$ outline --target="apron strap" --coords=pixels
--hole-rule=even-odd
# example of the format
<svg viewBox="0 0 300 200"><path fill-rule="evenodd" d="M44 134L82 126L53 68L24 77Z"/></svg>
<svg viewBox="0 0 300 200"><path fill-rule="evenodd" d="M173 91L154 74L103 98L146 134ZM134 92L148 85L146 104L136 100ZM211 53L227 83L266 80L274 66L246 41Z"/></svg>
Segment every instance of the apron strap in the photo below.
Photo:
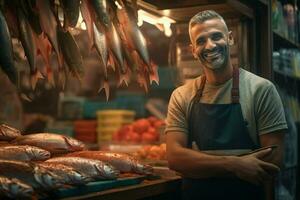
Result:
<svg viewBox="0 0 300 200"><path fill-rule="evenodd" d="M231 92L231 99L232 103L239 103L239 68L237 67L233 67L233 80ZM206 81L206 77L205 74L201 76L201 79L200 86L196 94L193 99L193 101L198 100L202 97L202 95Z"/></svg>
<svg viewBox="0 0 300 200"><path fill-rule="evenodd" d="M239 68L237 67L233 67L233 80L231 93L231 97L232 103L239 103Z"/></svg>

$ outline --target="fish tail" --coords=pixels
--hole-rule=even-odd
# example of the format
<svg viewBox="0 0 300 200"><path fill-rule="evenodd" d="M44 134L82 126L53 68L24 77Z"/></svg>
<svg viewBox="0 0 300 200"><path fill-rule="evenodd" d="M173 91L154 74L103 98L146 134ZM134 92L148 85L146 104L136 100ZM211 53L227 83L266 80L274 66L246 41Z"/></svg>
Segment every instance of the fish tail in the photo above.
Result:
<svg viewBox="0 0 300 200"><path fill-rule="evenodd" d="M43 79L43 77L41 73L37 70L35 72L30 75L31 86L33 90L35 90L37 81L39 80L37 79Z"/></svg>
<svg viewBox="0 0 300 200"><path fill-rule="evenodd" d="M47 79L50 85L54 87L55 87L54 77L53 76L53 72L50 66L48 66L47 69Z"/></svg>
<svg viewBox="0 0 300 200"><path fill-rule="evenodd" d="M110 93L109 85L108 80L104 80L102 81L101 81L99 90L98 91L99 94L103 88L104 89L106 97L107 102L108 101Z"/></svg>
<svg viewBox="0 0 300 200"><path fill-rule="evenodd" d="M114 72L116 69L114 59L112 55L112 53L110 50L108 58L108 62L107 66L110 66L113 70Z"/></svg>
<svg viewBox="0 0 300 200"><path fill-rule="evenodd" d="M150 66L151 71L149 73L150 84L152 84L152 82L155 82L158 86L159 84L159 79L158 70L158 66L152 62L151 61Z"/></svg>

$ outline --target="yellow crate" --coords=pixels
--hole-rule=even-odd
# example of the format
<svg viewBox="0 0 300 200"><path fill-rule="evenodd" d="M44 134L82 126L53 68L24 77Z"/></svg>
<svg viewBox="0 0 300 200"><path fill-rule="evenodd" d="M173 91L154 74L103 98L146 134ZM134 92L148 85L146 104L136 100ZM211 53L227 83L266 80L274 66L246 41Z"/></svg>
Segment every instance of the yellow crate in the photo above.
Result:
<svg viewBox="0 0 300 200"><path fill-rule="evenodd" d="M103 110L101 111L97 111L97 119L101 121L118 121L127 120L131 120L133 121L135 117L136 113L134 111L128 110Z"/></svg>

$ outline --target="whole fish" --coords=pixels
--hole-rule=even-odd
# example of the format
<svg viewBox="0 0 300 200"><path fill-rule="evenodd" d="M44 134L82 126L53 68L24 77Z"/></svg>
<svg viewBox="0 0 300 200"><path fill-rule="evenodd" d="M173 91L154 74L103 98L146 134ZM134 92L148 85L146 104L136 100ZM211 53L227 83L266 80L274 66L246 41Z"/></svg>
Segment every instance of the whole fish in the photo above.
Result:
<svg viewBox="0 0 300 200"><path fill-rule="evenodd" d="M78 46L70 32L68 31L65 32L62 28L58 28L57 32L58 34L58 38L62 54L64 59L68 66L69 70L73 76L77 78L81 81L83 77L84 73L82 57Z"/></svg>
<svg viewBox="0 0 300 200"><path fill-rule="evenodd" d="M21 8L17 8L18 24L19 26L20 38L23 48L29 64L30 68L31 85L34 90L37 82L37 79L40 77L36 66L37 52L36 44L34 38L33 32L30 25L29 24L22 9Z"/></svg>
<svg viewBox="0 0 300 200"><path fill-rule="evenodd" d="M5 124L1 124L0 127L0 141L10 141L20 136L22 136L20 131L19 130L9 126Z"/></svg>
<svg viewBox="0 0 300 200"><path fill-rule="evenodd" d="M119 66L121 70L122 73L125 73L124 64L124 59L122 53L122 48L121 43L122 45L120 38L114 25L114 24L111 23L108 32L106 32L106 35L108 43L109 48L112 53L114 60L115 64Z"/></svg>
<svg viewBox="0 0 300 200"><path fill-rule="evenodd" d="M98 24L98 22L106 29L110 29L110 25L111 23L109 15L108 16L107 4L106 0L90 0L90 2L94 10L95 14L95 20Z"/></svg>
<svg viewBox="0 0 300 200"><path fill-rule="evenodd" d="M139 161L133 157L126 154L109 152L99 151L79 151L81 152L76 152L68 154L66 156L86 158L98 160L109 163L110 164L121 172L131 172L141 174L150 174L153 172L153 168L149 165L144 164Z"/></svg>
<svg viewBox="0 0 300 200"><path fill-rule="evenodd" d="M108 54L107 43L106 39L105 34L104 32L99 31L95 24L93 24L94 42L94 47L96 48L97 52L101 58L102 64L101 66L103 66L103 70L102 70L106 79L107 79L107 70Z"/></svg>
<svg viewBox="0 0 300 200"><path fill-rule="evenodd" d="M14 63L13 57L13 53L11 37L9 32L7 24L1 10L0 11L0 42L1 46L0 51L0 66L5 73L13 84L18 85L18 75L17 70Z"/></svg>
<svg viewBox="0 0 300 200"><path fill-rule="evenodd" d="M124 7L126 8L118 9L117 12L118 19L121 25L122 25L123 31L129 44L131 48L135 49L141 57L143 61L148 65L146 66L150 66L150 60L148 51L146 45L145 40L142 34L137 25L129 14L127 10L131 8L128 7Z"/></svg>
<svg viewBox="0 0 300 200"><path fill-rule="evenodd" d="M56 188L60 186L61 186L61 182L60 178L44 168L33 163L24 162L20 161L0 160L0 172L1 176L4 176L8 178L16 178L27 184L31 186L35 189L42 189L47 190Z"/></svg>
<svg viewBox="0 0 300 200"><path fill-rule="evenodd" d="M52 45L53 48L57 55L59 66L62 66L63 64L61 59L59 55L59 48L57 38L57 22L55 17L51 9L50 2L47 0L36 0L36 6L38 10L39 14L39 19L41 27L43 31L47 36Z"/></svg>
<svg viewBox="0 0 300 200"><path fill-rule="evenodd" d="M80 0L60 0L61 5L63 9L64 15L64 27L66 30L69 26L71 27L75 27L77 23L79 16L79 12Z"/></svg>
<svg viewBox="0 0 300 200"><path fill-rule="evenodd" d="M39 14L36 5L36 0L23 0L19 2L25 15L27 20L31 26L32 30L38 35L39 35L43 32L39 21Z"/></svg>
<svg viewBox="0 0 300 200"><path fill-rule="evenodd" d="M34 192L33 188L29 185L17 179L13 178L8 178L1 176L0 177L0 197L3 196L4 196L15 199L18 198L18 199L29 198L33 197L34 193Z"/></svg>
<svg viewBox="0 0 300 200"><path fill-rule="evenodd" d="M72 185L80 185L85 184L89 182L93 181L93 179L83 173L80 172L75 170L74 168L69 166L57 163L46 162L38 163L38 165L40 165L50 171L54 174L62 178L62 182L63 184Z"/></svg>
<svg viewBox="0 0 300 200"><path fill-rule="evenodd" d="M31 134L16 138L12 143L22 145L29 145L38 147L44 149L48 151L52 154L58 154L71 152L83 150L85 149L85 145L81 142L73 138L66 136L57 134L47 133L38 133L34 134Z"/></svg>
<svg viewBox="0 0 300 200"><path fill-rule="evenodd" d="M10 160L29 161L34 161L45 160L50 158L50 152L47 151L43 149L37 147L25 145L12 145L8 146L0 147L0 159Z"/></svg>
<svg viewBox="0 0 300 200"><path fill-rule="evenodd" d="M94 20L93 11L90 4L88 0L83 0L80 5L80 9L82 17L85 23L88 34L89 40L89 50L91 50L93 45L94 39L93 26Z"/></svg>
<svg viewBox="0 0 300 200"><path fill-rule="evenodd" d="M44 162L58 163L73 167L76 171L83 173L87 175L96 180L106 180L115 179L119 176L119 171L109 164L102 162L102 161L84 158L76 157L55 157L57 158L52 158Z"/></svg>

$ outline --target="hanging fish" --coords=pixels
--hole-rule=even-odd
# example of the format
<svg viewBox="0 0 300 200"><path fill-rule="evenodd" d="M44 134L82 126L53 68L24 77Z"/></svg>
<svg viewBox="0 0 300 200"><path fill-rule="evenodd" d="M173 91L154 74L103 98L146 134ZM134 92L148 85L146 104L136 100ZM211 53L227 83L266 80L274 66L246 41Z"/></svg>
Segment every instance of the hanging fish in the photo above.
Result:
<svg viewBox="0 0 300 200"><path fill-rule="evenodd" d="M106 0L90 0L90 2L92 6L95 13L95 21L105 28L106 30L109 29L110 29L110 25L111 23L109 15L108 16L107 4Z"/></svg>
<svg viewBox="0 0 300 200"><path fill-rule="evenodd" d="M72 167L65 165L57 163L46 162L42 162L37 164L48 170L54 174L62 178L62 184L71 185L82 185L87 183L93 181L93 179L83 173L77 171Z"/></svg>
<svg viewBox="0 0 300 200"><path fill-rule="evenodd" d="M64 27L66 31L68 27L75 27L77 23L79 16L79 12L80 0L60 0L60 5L62 6L64 14Z"/></svg>
<svg viewBox="0 0 300 200"><path fill-rule="evenodd" d="M80 6L81 13L83 20L85 23L89 38L89 50L92 49L92 48L94 41L93 25L94 17L92 15L93 11L90 4L88 0L82 0Z"/></svg>
<svg viewBox="0 0 300 200"><path fill-rule="evenodd" d="M66 156L87 158L98 160L109 163L110 164L121 172L131 172L141 174L150 174L153 172L153 168L151 166L143 164L139 161L134 158L133 157L126 154L109 152L99 151L79 151L81 152L76 152L68 154Z"/></svg>
<svg viewBox="0 0 300 200"><path fill-rule="evenodd" d="M30 25L33 31L38 35L39 35L43 32L39 21L39 14L36 5L36 0L21 0L23 1L19 1L21 7L26 17L26 18Z"/></svg>
<svg viewBox="0 0 300 200"><path fill-rule="evenodd" d="M13 52L10 34L8 28L7 24L1 10L0 11L0 42L1 46L0 51L0 66L1 68L5 73L13 84L18 85L18 75L17 70L14 63L13 56Z"/></svg>
<svg viewBox="0 0 300 200"><path fill-rule="evenodd" d="M36 85L38 78L42 77L36 66L37 53L36 44L34 38L33 32L29 24L26 19L22 9L18 7L17 10L18 21L20 36L20 38L24 51L30 67L30 75L31 85L34 90Z"/></svg>
<svg viewBox="0 0 300 200"><path fill-rule="evenodd" d="M90 159L77 157L55 157L57 158L52 158L44 162L57 163L62 164L73 167L76 171L83 173L87 175L96 180L106 180L115 179L119 176L119 171L109 164L107 164L101 161L97 160Z"/></svg>
<svg viewBox="0 0 300 200"><path fill-rule="evenodd" d="M62 28L58 28L58 38L62 54L64 59L68 66L69 70L73 76L77 78L81 81L84 74L83 63L79 48L73 37L69 31L64 32Z"/></svg>
<svg viewBox="0 0 300 200"><path fill-rule="evenodd" d="M17 199L32 198L34 194L34 192L33 188L29 185L15 178L8 178L1 176L0 177L0 197L3 196L1 197L5 196L13 199Z"/></svg>
<svg viewBox="0 0 300 200"><path fill-rule="evenodd" d="M8 178L16 178L29 185L35 189L41 189L48 190L52 189L57 188L62 185L61 184L61 178L58 177L41 166L36 165L33 163L24 162L20 161L0 160L0 172L1 176L4 176Z"/></svg>
<svg viewBox="0 0 300 200"><path fill-rule="evenodd" d="M50 2L47 0L36 0L36 6L38 10L39 14L39 19L41 27L44 32L47 36L52 45L53 48L57 55L59 66L63 66L62 60L61 59L59 55L59 50L57 38L57 22L55 17L52 11L50 6Z"/></svg>
<svg viewBox="0 0 300 200"><path fill-rule="evenodd" d="M9 126L5 124L1 124L0 127L0 141L10 141L18 137L22 136L20 131L19 130Z"/></svg>
<svg viewBox="0 0 300 200"><path fill-rule="evenodd" d="M37 134L24 135L26 136L19 137L12 141L12 143L20 145L26 145L35 146L44 149L48 151L52 154L58 154L71 152L83 150L87 147L81 142L73 138L66 136L57 134L47 133L35 133Z"/></svg>
<svg viewBox="0 0 300 200"><path fill-rule="evenodd" d="M53 71L50 65L50 59L52 48L52 47L47 37L43 33L39 35L37 35L34 33L33 33L36 46L37 46L37 55L41 55L45 63L46 69L46 74L48 82L53 86L55 86L53 74Z"/></svg>
<svg viewBox="0 0 300 200"><path fill-rule="evenodd" d="M146 66L150 66L150 60L148 52L146 45L145 40L142 34L134 20L127 12L128 7L120 9L118 9L117 12L118 19L123 29L123 31L125 35L128 42L128 44L132 49L136 50L141 57L143 61L148 65Z"/></svg>
<svg viewBox="0 0 300 200"><path fill-rule="evenodd" d="M25 145L9 145L11 146L6 146L0 147L0 159L10 160L29 161L38 161L45 160L50 158L50 152L47 151L43 149L37 147Z"/></svg>

